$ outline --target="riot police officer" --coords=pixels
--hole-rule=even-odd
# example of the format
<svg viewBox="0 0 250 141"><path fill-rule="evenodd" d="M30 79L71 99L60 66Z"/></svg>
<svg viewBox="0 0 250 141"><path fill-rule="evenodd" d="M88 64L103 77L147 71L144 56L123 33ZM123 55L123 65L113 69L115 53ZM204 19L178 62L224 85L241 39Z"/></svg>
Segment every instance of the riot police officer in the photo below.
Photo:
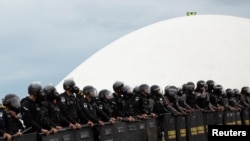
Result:
<svg viewBox="0 0 250 141"><path fill-rule="evenodd" d="M248 86L244 86L241 88L241 92L240 93L242 94L240 98L241 104L245 107L250 107L250 88Z"/></svg>
<svg viewBox="0 0 250 141"><path fill-rule="evenodd" d="M102 89L101 91L100 89L98 96L98 100L97 104L100 110L101 110L110 117L114 118L113 113L113 111L114 103L112 103L111 98L112 98L112 94L110 90L106 89Z"/></svg>
<svg viewBox="0 0 250 141"><path fill-rule="evenodd" d="M112 103L114 103L113 111L114 113L113 112L114 117L120 120L121 120L125 117L126 105L125 100L123 99L122 90L123 86L124 88L124 83L120 81L117 81L113 83L113 92Z"/></svg>
<svg viewBox="0 0 250 141"><path fill-rule="evenodd" d="M166 86L165 89L165 91L164 95L167 99L168 100L168 104L166 106L167 110L174 115L184 115L188 114L184 111L184 108L179 105L178 102L178 95L177 97L178 90L176 86Z"/></svg>
<svg viewBox="0 0 250 141"><path fill-rule="evenodd" d="M39 82L33 82L28 86L28 90L29 96L26 97L21 100L21 112L23 121L26 129L31 129L27 132L41 132L46 134L47 136L50 132L55 133L57 132L57 129L55 129L54 124L49 120L47 110L41 103L44 99L45 94L43 93L41 83Z"/></svg>
<svg viewBox="0 0 250 141"><path fill-rule="evenodd" d="M58 102L60 102L60 99L59 94L56 89L53 85L49 84L44 87L43 90L47 97L47 100L42 103L47 107L50 119L54 122L55 125L57 125L57 129L61 129L61 127L67 127L67 126L73 129L76 129L75 121L69 116L69 119L66 118L61 112L60 105L58 105Z"/></svg>
<svg viewBox="0 0 250 141"><path fill-rule="evenodd" d="M151 99L150 92L150 88L148 84L141 84L139 87L140 94L135 97L136 107L137 112L140 116L140 118L145 119L149 116L156 117L156 115L157 114L153 113L153 100Z"/></svg>
<svg viewBox="0 0 250 141"><path fill-rule="evenodd" d="M210 102L210 98L208 93L206 91L207 86L205 81L204 80L201 80L197 81L196 89L195 91L197 96L196 101L197 104L200 109L201 107L202 111L206 110L205 111L215 112L215 110Z"/></svg>
<svg viewBox="0 0 250 141"><path fill-rule="evenodd" d="M123 98L125 102L126 107L125 110L125 116L127 121L131 122L135 121L135 117L138 117L138 114L135 109L135 99L134 99L135 97L132 89L129 85L125 85L122 89L122 92Z"/></svg>
<svg viewBox="0 0 250 141"><path fill-rule="evenodd" d="M97 90L92 86L88 85L83 88L83 95L84 93L85 97L79 101L81 108L87 116L92 122L97 123L100 125L104 125L104 122L102 121L108 121L113 122L111 118L101 110L99 108L95 100L96 100L97 94Z"/></svg>
<svg viewBox="0 0 250 141"><path fill-rule="evenodd" d="M94 126L93 122L90 121L83 112L81 108L80 107L78 100L75 95L75 94L79 92L79 88L76 85L73 79L66 79L63 84L64 92L60 94L60 98L61 100L59 106L60 104L60 108L63 114L67 119L71 119L72 118L76 124L77 128L81 128L81 126L79 123L83 124L87 124L92 127L93 126Z"/></svg>
<svg viewBox="0 0 250 141"><path fill-rule="evenodd" d="M20 111L20 106L21 108L20 101L19 97L15 94L8 94L4 97L3 102L4 107L5 105L5 110L3 112L2 118L4 125L5 132L7 132L9 134L14 135L21 136L22 134L21 130L25 129L19 118L18 114Z"/></svg>
<svg viewBox="0 0 250 141"><path fill-rule="evenodd" d="M224 95L223 89L222 85L218 84L214 86L213 89L212 93L208 96L210 96L210 101L212 105L213 105L215 110L219 111L223 111L225 107L226 108L228 107L226 103L223 95Z"/></svg>
<svg viewBox="0 0 250 141"><path fill-rule="evenodd" d="M101 110L99 108L96 103L97 91L93 86L88 85L83 88L83 94L86 96L78 102L80 103L82 109L89 119L95 123L99 124L99 126L103 126L104 124L103 120L104 121L109 121L113 124L114 123L113 119L109 117ZM95 141L99 141L99 128L95 126L94 128L93 126L94 134L94 139Z"/></svg>
<svg viewBox="0 0 250 141"><path fill-rule="evenodd" d="M169 112L166 108L164 104L164 100L163 95L162 93L159 85L152 85L150 88L150 90L151 96L154 101L154 103L153 112L158 115L165 114L163 113L167 113Z"/></svg>

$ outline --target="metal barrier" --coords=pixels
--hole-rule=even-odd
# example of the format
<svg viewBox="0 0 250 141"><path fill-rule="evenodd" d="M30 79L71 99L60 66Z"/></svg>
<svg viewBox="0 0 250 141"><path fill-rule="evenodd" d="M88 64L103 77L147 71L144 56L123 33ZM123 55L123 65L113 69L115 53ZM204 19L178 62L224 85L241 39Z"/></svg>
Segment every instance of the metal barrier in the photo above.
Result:
<svg viewBox="0 0 250 141"><path fill-rule="evenodd" d="M105 124L105 126L101 126L100 129L99 133L100 135L100 141L113 141L117 140L115 138L115 132L114 125L110 124Z"/></svg>
<svg viewBox="0 0 250 141"><path fill-rule="evenodd" d="M37 134L35 133L32 133L28 134L24 134L21 136L14 136L12 137L13 141L33 141L37 140Z"/></svg>
<svg viewBox="0 0 250 141"><path fill-rule="evenodd" d="M187 140L186 125L186 117L184 116L177 115L179 116L175 116L175 121L176 137L177 141L185 141Z"/></svg>
<svg viewBox="0 0 250 141"><path fill-rule="evenodd" d="M13 141L95 141L95 137L97 137L102 141L160 141L159 134L161 127L163 130L165 141L207 141L207 125L217 125L222 123L222 125L249 125L249 108L246 108L241 111L235 111L213 112L204 112L196 111L186 116L175 116L170 113L167 113L160 116L162 118L150 118L143 120L138 120L131 122L118 121L113 124L107 123L103 126L96 126L92 128L84 124L81 129L75 129L75 130L67 128L64 129L55 134L51 134L47 135L34 133L26 134L21 135L23 136L12 136ZM0 141L7 141L3 138L0 138Z"/></svg>
<svg viewBox="0 0 250 141"><path fill-rule="evenodd" d="M225 111L224 114L224 123L222 124L227 125L236 125L235 112L233 111Z"/></svg>
<svg viewBox="0 0 250 141"><path fill-rule="evenodd" d="M241 116L241 112L240 111L236 111L235 114L236 125L242 125Z"/></svg>
<svg viewBox="0 0 250 141"><path fill-rule="evenodd" d="M250 109L248 108L244 108L241 112L242 125L250 125L249 122L250 118L249 111Z"/></svg>
<svg viewBox="0 0 250 141"><path fill-rule="evenodd" d="M187 136L187 141L205 141L206 139L206 138L204 130L204 122L202 112L196 111L194 113L190 113L186 118Z"/></svg>
<svg viewBox="0 0 250 141"><path fill-rule="evenodd" d="M157 122L157 118L151 118L146 120L147 128L147 140L150 141L158 141L159 139L159 135L158 137L159 130Z"/></svg>

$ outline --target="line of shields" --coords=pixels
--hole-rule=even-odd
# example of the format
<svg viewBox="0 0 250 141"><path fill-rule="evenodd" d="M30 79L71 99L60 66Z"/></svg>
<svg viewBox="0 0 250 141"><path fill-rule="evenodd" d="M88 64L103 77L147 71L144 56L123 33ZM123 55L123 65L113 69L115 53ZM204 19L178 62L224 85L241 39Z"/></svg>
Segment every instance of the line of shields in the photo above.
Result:
<svg viewBox="0 0 250 141"><path fill-rule="evenodd" d="M246 108L240 111L208 112L201 112L197 111L193 113L189 114L185 116L176 116L168 113L161 115L157 118L150 118L143 120L137 120L134 122L126 122L124 121L113 124L107 123L103 126L96 126L96 128L99 128L99 133L100 141L207 141L208 125L249 125L250 113L250 108ZM12 136L14 141L94 141L94 130L86 125L84 125L82 129L73 130L66 128L55 134L51 134L47 135L33 133L31 134L24 134L19 137ZM5 139L0 139L0 141L5 141Z"/></svg>
<svg viewBox="0 0 250 141"><path fill-rule="evenodd" d="M175 116L171 114L165 114L162 119L162 127L164 131L164 135L165 141L207 141L208 139L208 126L211 125L250 125L249 120L250 122L250 108L246 108L240 111L235 111L213 112L199 112L197 111L191 114L184 116Z"/></svg>
<svg viewBox="0 0 250 141"><path fill-rule="evenodd" d="M155 118L147 118L149 119L141 120L137 120L133 122L118 121L114 124L107 123L106 122L104 126L96 126L96 128L99 128L99 135L100 141L158 141L158 132L157 119ZM24 134L18 137L13 135L12 140L15 141L94 141L94 133L96 130L86 125L82 125L84 126L80 129L72 130L73 129L66 128L61 130L55 134L50 134L48 135L32 133L30 134ZM7 140L2 138L0 141L5 141Z"/></svg>

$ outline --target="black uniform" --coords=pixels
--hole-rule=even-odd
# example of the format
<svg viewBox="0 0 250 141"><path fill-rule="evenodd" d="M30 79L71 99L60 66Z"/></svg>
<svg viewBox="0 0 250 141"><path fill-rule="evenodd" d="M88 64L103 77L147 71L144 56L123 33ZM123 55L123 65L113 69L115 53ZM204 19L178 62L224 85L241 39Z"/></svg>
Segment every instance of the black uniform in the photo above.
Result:
<svg viewBox="0 0 250 141"><path fill-rule="evenodd" d="M11 115L8 111L3 111L3 120L5 132L9 133L9 134L13 135L19 131L19 130L23 130L24 128L22 123L21 122L18 118L15 118L12 116Z"/></svg>
<svg viewBox="0 0 250 141"><path fill-rule="evenodd" d="M32 132L41 132L41 130L42 128L50 130L51 128L55 127L55 124L49 119L48 112L45 106L38 102L36 102L32 100L28 97L22 99L21 104L22 110L21 112L23 121L26 128L32 127L32 129L28 131L29 133Z"/></svg>
<svg viewBox="0 0 250 141"><path fill-rule="evenodd" d="M70 118L68 119L66 119L63 115L59 106L56 101L56 103L55 103L48 101L43 102L45 106L47 107L49 116L51 120L55 125L65 127L69 126L69 125L71 122L74 123L74 120Z"/></svg>
<svg viewBox="0 0 250 141"><path fill-rule="evenodd" d="M121 95L119 95L113 94L112 103L114 103L113 112L114 117L126 117L126 103L124 99L123 99Z"/></svg>
<svg viewBox="0 0 250 141"><path fill-rule="evenodd" d="M85 124L89 121L88 119L83 112L80 107L79 103L77 99L73 94L69 96L65 91L64 93L60 94L60 100L61 98L60 105L60 109L61 109L64 116L68 119L73 119L76 124L76 122L79 123Z"/></svg>
<svg viewBox="0 0 250 141"><path fill-rule="evenodd" d="M114 117L113 112L114 114L113 110L115 103L113 101L109 100L105 101L106 100L99 100L97 103L98 106L100 110L102 110L106 115L110 117Z"/></svg>
<svg viewBox="0 0 250 141"><path fill-rule="evenodd" d="M86 115L92 122L97 123L101 120L102 121L109 121L110 117L101 110L99 108L95 101L91 100L93 101L90 102L85 99L81 99L80 104L81 102L81 107Z"/></svg>

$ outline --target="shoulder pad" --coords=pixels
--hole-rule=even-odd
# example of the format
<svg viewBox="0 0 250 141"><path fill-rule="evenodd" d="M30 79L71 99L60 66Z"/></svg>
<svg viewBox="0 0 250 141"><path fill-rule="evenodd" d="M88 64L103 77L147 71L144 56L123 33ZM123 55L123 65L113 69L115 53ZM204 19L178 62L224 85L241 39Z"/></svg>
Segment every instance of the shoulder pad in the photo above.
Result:
<svg viewBox="0 0 250 141"><path fill-rule="evenodd" d="M26 107L24 106L21 108L25 110L25 111L29 111L30 110Z"/></svg>
<svg viewBox="0 0 250 141"><path fill-rule="evenodd" d="M66 101L64 97L63 96L60 98L62 103L65 103Z"/></svg>
<svg viewBox="0 0 250 141"><path fill-rule="evenodd" d="M135 97L135 101L138 101L140 98L139 97Z"/></svg>
<svg viewBox="0 0 250 141"><path fill-rule="evenodd" d="M89 108L88 107L87 103L83 103L83 107L85 108Z"/></svg>

